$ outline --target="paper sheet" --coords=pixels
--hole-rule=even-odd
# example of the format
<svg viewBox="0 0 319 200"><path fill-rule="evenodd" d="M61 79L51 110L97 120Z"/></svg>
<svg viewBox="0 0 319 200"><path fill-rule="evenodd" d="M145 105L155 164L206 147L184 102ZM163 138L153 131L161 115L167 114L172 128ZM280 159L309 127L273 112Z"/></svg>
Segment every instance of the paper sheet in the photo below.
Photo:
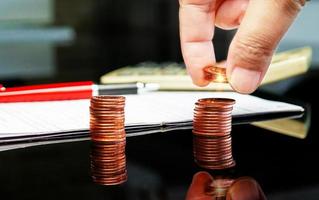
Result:
<svg viewBox="0 0 319 200"><path fill-rule="evenodd" d="M125 111L125 116L126 120L125 125L131 127L142 125L159 125L167 123L176 123L180 122L191 121L193 116L194 103L200 98L215 97L232 98L237 101L234 107L233 116L245 116L268 113L293 112L303 112L303 108L295 105L279 102L266 100L248 95L243 95L231 92L155 92L138 95L127 95ZM20 136L38 135L52 133L69 132L89 129L89 100L71 100L67 101L36 102L20 103L4 103L0 104L0 138Z"/></svg>

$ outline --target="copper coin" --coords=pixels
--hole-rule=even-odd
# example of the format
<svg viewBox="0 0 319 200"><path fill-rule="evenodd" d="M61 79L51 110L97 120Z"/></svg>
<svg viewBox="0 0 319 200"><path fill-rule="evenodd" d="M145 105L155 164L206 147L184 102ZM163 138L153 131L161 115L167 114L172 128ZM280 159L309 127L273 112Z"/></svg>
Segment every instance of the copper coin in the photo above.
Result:
<svg viewBox="0 0 319 200"><path fill-rule="evenodd" d="M125 140L121 141L110 141L106 143L110 143L108 144L104 144L104 141L103 144L97 145L92 145L92 150L102 151L107 150L120 149L124 149L126 144Z"/></svg>
<svg viewBox="0 0 319 200"><path fill-rule="evenodd" d="M228 130L230 129L231 131L231 125L229 124L224 125L222 124L204 124L196 123L194 124L193 125L193 129L197 130L201 131L200 130L204 131L208 130L208 131L213 129L214 130Z"/></svg>
<svg viewBox="0 0 319 200"><path fill-rule="evenodd" d="M114 151L125 150L125 143L120 142L122 143L118 144L112 145L114 144L112 144L104 146L93 146L91 147L91 151L103 152Z"/></svg>
<svg viewBox="0 0 319 200"><path fill-rule="evenodd" d="M194 116L218 116L227 117L231 117L231 115L228 115L232 113L232 110L230 109L223 109L225 110L219 109L208 109L202 110L198 108L195 108L194 111Z"/></svg>
<svg viewBox="0 0 319 200"><path fill-rule="evenodd" d="M100 142L100 141L107 142L111 142L117 139L113 138L101 137L91 136L91 140L95 142L95 141Z"/></svg>
<svg viewBox="0 0 319 200"><path fill-rule="evenodd" d="M231 138L229 134L227 135L226 135L222 137L208 137L194 136L193 139L194 141L208 144L215 143L220 144L227 143L225 144L231 143Z"/></svg>
<svg viewBox="0 0 319 200"><path fill-rule="evenodd" d="M111 172L116 172L124 168L126 168L126 163L121 164L117 164L117 165L113 163L104 163L104 164L96 162L92 162L94 163L91 163L91 170L103 170Z"/></svg>
<svg viewBox="0 0 319 200"><path fill-rule="evenodd" d="M91 163L91 167L94 166L95 168L99 168L108 169L112 171L117 171L117 170L122 168L126 166L126 162L104 162L92 161Z"/></svg>
<svg viewBox="0 0 319 200"><path fill-rule="evenodd" d="M102 166L104 167L97 166L93 164L91 164L91 169L93 172L91 173L101 174L122 173L125 171L126 171L126 165L119 166L113 167L115 168L110 167L106 167Z"/></svg>
<svg viewBox="0 0 319 200"><path fill-rule="evenodd" d="M108 177L110 178L115 177L124 173L126 173L126 166L121 167L123 168L119 168L115 171L108 169L99 168L93 167L91 169L91 175L95 176L104 177Z"/></svg>
<svg viewBox="0 0 319 200"><path fill-rule="evenodd" d="M118 177L123 176L121 175L127 174L127 170L122 168L115 172L116 171L101 171L103 170L93 168L92 172L91 173L92 176L100 178L108 178L110 180L118 179Z"/></svg>
<svg viewBox="0 0 319 200"><path fill-rule="evenodd" d="M125 148L119 148L117 149L95 149L93 150L92 148L91 153L91 155L96 156L110 156L124 154L125 152Z"/></svg>
<svg viewBox="0 0 319 200"><path fill-rule="evenodd" d="M97 168L114 169L114 171L118 171L116 170L122 167L126 166L126 162L122 161L100 161L96 158L94 158L94 161L93 159L91 165L97 167Z"/></svg>
<svg viewBox="0 0 319 200"><path fill-rule="evenodd" d="M122 166L126 164L126 157L122 157L121 159L117 159L115 158L119 156L109 156L109 159L104 158L107 156L95 156L91 155L91 163L95 165L96 166L107 166L111 167L116 168L119 166Z"/></svg>
<svg viewBox="0 0 319 200"><path fill-rule="evenodd" d="M214 156L216 155L211 155L197 154L196 157L197 160L201 160L207 162L220 162L227 161L231 159L231 160L233 159L232 155L220 155Z"/></svg>
<svg viewBox="0 0 319 200"><path fill-rule="evenodd" d="M227 151L231 150L231 144L214 145L210 144L209 145L205 144L202 144L198 142L194 142L194 145L196 145L196 148L194 148L195 150L200 151L205 151L210 152L212 149L212 151L212 152L216 154L213 150L217 150L218 154L220 152L226 153L223 151Z"/></svg>
<svg viewBox="0 0 319 200"><path fill-rule="evenodd" d="M105 120L105 119L112 120L121 120L119 119L123 120L125 116L123 115L125 114L117 113L108 113L98 112L93 113L95 114L91 113L91 118L96 119L101 119L101 118Z"/></svg>
<svg viewBox="0 0 319 200"><path fill-rule="evenodd" d="M220 67L213 65L212 66L208 66L203 68L204 76L205 80L206 80L219 83L228 83L227 77L226 74L226 68Z"/></svg>
<svg viewBox="0 0 319 200"><path fill-rule="evenodd" d="M110 137L112 136L119 137L117 136L125 137L125 131L109 130L111 129L106 130L102 128L98 128L94 127L96 128L91 128L90 132L92 136L96 135L97 136L102 136L100 137L107 136L105 137L110 136Z"/></svg>
<svg viewBox="0 0 319 200"><path fill-rule="evenodd" d="M91 165L91 170L106 170L104 171L114 172L114 173L124 168L126 168L126 163L121 164L107 163L92 162Z"/></svg>
<svg viewBox="0 0 319 200"><path fill-rule="evenodd" d="M92 176L93 181L98 184L105 185L118 185L123 183L126 182L127 178L127 174L123 174L123 175L112 178L103 178Z"/></svg>
<svg viewBox="0 0 319 200"><path fill-rule="evenodd" d="M125 134L125 130L123 126L113 126L115 127L106 125L105 126L102 124L93 124L95 125L90 125L90 130L93 132L104 132L106 134L110 133L115 134Z"/></svg>
<svg viewBox="0 0 319 200"><path fill-rule="evenodd" d="M90 112L102 112L107 113L116 112L114 113L124 111L125 105L126 104L116 105L108 104L110 105L105 105L101 106L91 105L89 108Z"/></svg>
<svg viewBox="0 0 319 200"><path fill-rule="evenodd" d="M115 156L117 157L121 155L122 154L126 155L125 154L125 150L123 147L122 149L110 150L105 150L101 151L100 149L92 150L91 151L91 156L94 157L107 157L105 156L115 157Z"/></svg>
<svg viewBox="0 0 319 200"><path fill-rule="evenodd" d="M231 135L229 134L221 136L197 136L195 137L194 135L194 138L203 139L209 138L213 140L221 140L231 138Z"/></svg>
<svg viewBox="0 0 319 200"><path fill-rule="evenodd" d="M192 152L197 155L194 156L198 159L204 157L211 158L215 158L217 157L221 159L222 160L227 159L232 157L232 154L231 149L227 150L224 150L219 153L212 153L210 152L218 151L218 149L215 149L211 151L212 150L207 151L207 150L205 151L197 149L196 149Z"/></svg>
<svg viewBox="0 0 319 200"><path fill-rule="evenodd" d="M95 170L91 173L93 173L97 175L106 176L114 176L119 175L125 173L127 172L125 171L127 171L125 166L117 168L117 169L118 170L114 171L108 168L97 168L93 165L92 164L91 168Z"/></svg>
<svg viewBox="0 0 319 200"><path fill-rule="evenodd" d="M108 129L104 128L104 129L100 127L91 127L90 133L102 135L108 136L106 135L112 136L112 135L116 136L120 136L125 135L125 130L118 130L114 129L116 130Z"/></svg>
<svg viewBox="0 0 319 200"><path fill-rule="evenodd" d="M213 131L209 132L205 131L202 132L193 130L192 133L193 131L193 135L200 136L206 135L209 136L209 135L212 136L226 136L224 135L229 134L230 130L228 132L222 131Z"/></svg>
<svg viewBox="0 0 319 200"><path fill-rule="evenodd" d="M233 104L231 105L235 104L236 101L234 99L226 98L203 98L201 99L198 100L199 103L203 103L207 104L206 103L214 104L218 103L216 104Z"/></svg>
<svg viewBox="0 0 319 200"><path fill-rule="evenodd" d="M125 158L125 154L118 154L115 156L92 156L91 158L94 160L101 162L109 162L114 161L116 162L121 161L125 161L126 157Z"/></svg>
<svg viewBox="0 0 319 200"><path fill-rule="evenodd" d="M233 158L226 160L222 162L223 161L217 161L211 162L204 160L202 160L195 158L195 162L200 166L204 168L211 169L225 169L230 168L235 166L235 161L234 163Z"/></svg>
<svg viewBox="0 0 319 200"><path fill-rule="evenodd" d="M111 177L100 176L92 175L92 177L95 182L97 181L107 183L120 184L122 180L126 180L127 178L127 173L121 173L123 174L115 175Z"/></svg>
<svg viewBox="0 0 319 200"><path fill-rule="evenodd" d="M205 104L201 105L197 105L194 109L195 111L206 112L223 112L232 111L233 109L232 105L216 105Z"/></svg>
<svg viewBox="0 0 319 200"><path fill-rule="evenodd" d="M91 100L100 102L103 101L125 101L125 97L124 96L108 95L101 95L97 96L93 96L91 99Z"/></svg>
<svg viewBox="0 0 319 200"><path fill-rule="evenodd" d="M110 148L119 147L123 145L124 147L126 142L125 140L123 141L116 141L102 142L104 141L98 142L92 142L91 144L92 148L101 148L105 149L106 148Z"/></svg>
<svg viewBox="0 0 319 200"><path fill-rule="evenodd" d="M106 151L92 150L91 152L91 156L94 157L104 157L108 156L111 157L115 157L115 156L117 157L121 155L122 154L126 155L125 154L125 149L121 150L123 149L119 150L114 150L116 151L112 150L114 151L110 150Z"/></svg>
<svg viewBox="0 0 319 200"><path fill-rule="evenodd" d="M120 125L124 126L125 124L124 125L125 120L124 118L122 119L117 119L119 118L115 119L114 118L112 119L106 119L102 117L94 117L96 118L91 118L90 121L91 124L110 124L110 126L113 125Z"/></svg>
<svg viewBox="0 0 319 200"><path fill-rule="evenodd" d="M225 136L230 133L231 129L232 128L227 126L223 127L224 126L216 127L206 127L200 128L200 126L196 125L197 126L193 126L193 132L195 135L208 134L208 135L210 134L214 135L214 133L224 133L221 135Z"/></svg>
<svg viewBox="0 0 319 200"><path fill-rule="evenodd" d="M111 158L114 158L119 157L124 154L125 156L125 151L116 151L106 152L102 152L94 151L96 152L91 151L91 156L90 154L91 160L102 161L100 162L104 161L103 157L109 158L107 157ZM118 159L113 159L118 161L120 159L116 158Z"/></svg>
<svg viewBox="0 0 319 200"><path fill-rule="evenodd" d="M127 178L127 173L123 173L123 174L116 175L112 177L95 176L93 175L92 177L94 181L97 181L105 183L109 183L120 184L120 183L122 180L126 180Z"/></svg>
<svg viewBox="0 0 319 200"><path fill-rule="evenodd" d="M208 131L204 130L202 131L198 131L193 129L193 131L192 131L194 135L199 136L204 136L202 135L211 136L224 136L230 133L231 130L226 131L221 129L219 130L212 130Z"/></svg>
<svg viewBox="0 0 319 200"><path fill-rule="evenodd" d="M105 156L105 154L103 155L99 154L101 155L93 155L92 153L91 157L92 161L96 162L97 163L107 163L105 164L115 162L114 164L117 163L117 164L121 163L125 163L125 161L126 157L121 154L117 154L116 156L110 156L112 155Z"/></svg>
<svg viewBox="0 0 319 200"><path fill-rule="evenodd" d="M125 147L126 143L126 140L118 141L117 139L116 141L102 142L104 141L98 142L92 142L92 148L95 149L109 149L118 148Z"/></svg>

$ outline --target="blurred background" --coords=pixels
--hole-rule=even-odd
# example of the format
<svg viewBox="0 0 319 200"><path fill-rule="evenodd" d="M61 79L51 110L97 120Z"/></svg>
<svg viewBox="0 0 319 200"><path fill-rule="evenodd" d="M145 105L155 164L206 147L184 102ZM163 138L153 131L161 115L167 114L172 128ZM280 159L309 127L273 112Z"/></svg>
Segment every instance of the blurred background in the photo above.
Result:
<svg viewBox="0 0 319 200"><path fill-rule="evenodd" d="M66 1L60 0L1 0L0 5L0 80L6 82L25 83L49 81L98 80L101 75L116 68L149 60L158 62L165 61L182 61L180 51L178 37L178 2L167 0L140 0L129 3L121 0L70 0Z"/></svg>
<svg viewBox="0 0 319 200"><path fill-rule="evenodd" d="M118 0L70 0L66 1L60 0L0 0L0 81L7 86L47 82L83 80L91 80L98 81L100 76L114 69L128 65L133 65L144 61L165 62L182 62L179 42L178 17L178 1L164 0L137 0L133 2ZM314 23L315 19L319 19L319 1L314 0L309 2L278 48L279 51L308 45L313 47L314 52L313 67L319 66L319 39L318 35L319 29ZM235 31L223 31L217 28L214 42L218 61L226 58L228 46ZM275 89L281 92L296 81L288 81L283 84L274 86L267 86L264 90L271 90Z"/></svg>

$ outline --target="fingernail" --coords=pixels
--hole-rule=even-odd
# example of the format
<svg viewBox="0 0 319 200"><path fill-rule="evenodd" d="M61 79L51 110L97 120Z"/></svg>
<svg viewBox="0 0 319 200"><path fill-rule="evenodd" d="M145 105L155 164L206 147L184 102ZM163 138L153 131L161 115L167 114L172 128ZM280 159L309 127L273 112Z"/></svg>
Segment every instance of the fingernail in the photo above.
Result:
<svg viewBox="0 0 319 200"><path fill-rule="evenodd" d="M257 88L259 84L261 76L261 72L240 67L235 67L232 72L230 77L230 81L231 85L237 92L247 94L254 92Z"/></svg>

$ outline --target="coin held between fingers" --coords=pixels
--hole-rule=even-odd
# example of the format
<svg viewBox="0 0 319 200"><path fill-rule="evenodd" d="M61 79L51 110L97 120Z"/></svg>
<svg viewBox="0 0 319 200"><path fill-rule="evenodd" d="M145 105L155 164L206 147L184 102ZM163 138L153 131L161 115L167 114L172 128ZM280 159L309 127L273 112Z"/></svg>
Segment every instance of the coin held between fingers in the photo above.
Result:
<svg viewBox="0 0 319 200"><path fill-rule="evenodd" d="M226 74L226 68L220 67L213 65L209 66L207 66L203 69L204 73L204 79L211 82L220 83L228 83L228 82Z"/></svg>

